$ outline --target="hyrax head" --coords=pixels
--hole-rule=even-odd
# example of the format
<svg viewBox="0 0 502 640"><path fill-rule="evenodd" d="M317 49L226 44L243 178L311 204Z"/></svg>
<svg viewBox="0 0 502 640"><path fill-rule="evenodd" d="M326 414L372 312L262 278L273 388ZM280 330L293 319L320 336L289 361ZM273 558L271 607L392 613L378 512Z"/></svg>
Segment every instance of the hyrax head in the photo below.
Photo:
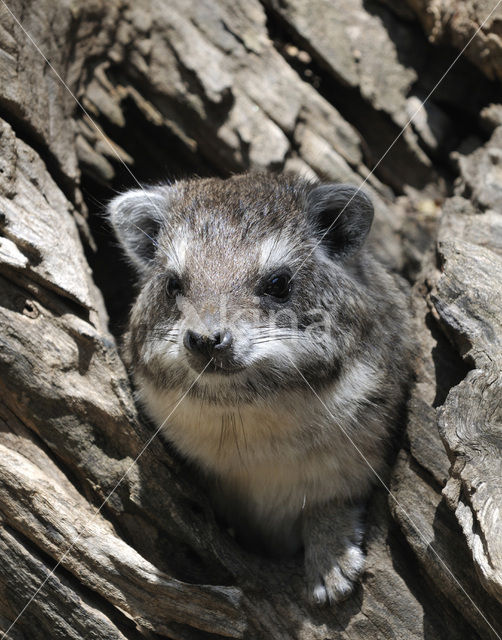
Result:
<svg viewBox="0 0 502 640"><path fill-rule="evenodd" d="M373 208L368 198L354 187L338 184L319 185L292 177L263 174L246 174L226 179L196 179L130 191L115 198L109 205L109 217L123 248L140 275L140 291L132 311L125 349L136 374L159 388L192 387L207 396L231 394L264 395L280 387L300 384L304 378L325 378L332 374L365 314L356 283L351 275L372 222Z"/></svg>

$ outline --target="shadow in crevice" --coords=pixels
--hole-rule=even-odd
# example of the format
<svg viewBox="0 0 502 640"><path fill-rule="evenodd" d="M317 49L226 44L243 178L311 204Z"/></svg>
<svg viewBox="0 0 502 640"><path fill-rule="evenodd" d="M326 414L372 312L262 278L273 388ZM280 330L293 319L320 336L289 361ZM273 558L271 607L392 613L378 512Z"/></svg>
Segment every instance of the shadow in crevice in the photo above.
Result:
<svg viewBox="0 0 502 640"><path fill-rule="evenodd" d="M482 638L496 637L490 634L489 626L501 634L502 606L484 590L477 578L471 552L467 545L465 537L456 518L443 497L437 506L433 523L434 537L433 545L442 561L434 571L443 571L443 578L438 577L448 593L448 599L455 597L455 606L459 609L459 613L465 617L468 609L470 621L475 621L477 631Z"/></svg>
<svg viewBox="0 0 502 640"><path fill-rule="evenodd" d="M448 340L430 311L425 318L426 325L436 343L432 351L432 356L435 370L436 388L436 393L432 407L438 407L443 405L450 390L462 381L473 367L464 361Z"/></svg>
<svg viewBox="0 0 502 640"><path fill-rule="evenodd" d="M474 640L480 640L481 636L460 616L454 605L450 602L425 573L402 531L397 524L393 523L389 528L387 543L391 553L393 567L396 572L405 582L407 587L422 609L422 627L424 640L437 640L437 638L447 638L451 640L463 640L467 638Z"/></svg>

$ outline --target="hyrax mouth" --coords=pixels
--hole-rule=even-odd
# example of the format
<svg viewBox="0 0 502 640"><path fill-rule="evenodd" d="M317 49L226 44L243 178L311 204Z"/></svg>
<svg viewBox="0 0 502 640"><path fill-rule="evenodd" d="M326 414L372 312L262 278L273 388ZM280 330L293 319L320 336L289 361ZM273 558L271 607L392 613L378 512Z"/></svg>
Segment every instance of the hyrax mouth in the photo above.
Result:
<svg viewBox="0 0 502 640"><path fill-rule="evenodd" d="M229 376L237 373L242 371L246 368L242 365L238 365L230 366L221 364L215 361L210 361L209 366L205 369L204 373L213 374L227 375Z"/></svg>
<svg viewBox="0 0 502 640"><path fill-rule="evenodd" d="M204 376L213 376L217 375L230 376L235 375L245 370L245 366L237 364L234 365L224 364L213 359L206 360L205 362L198 359L190 358L189 356L188 361L189 365L195 372Z"/></svg>

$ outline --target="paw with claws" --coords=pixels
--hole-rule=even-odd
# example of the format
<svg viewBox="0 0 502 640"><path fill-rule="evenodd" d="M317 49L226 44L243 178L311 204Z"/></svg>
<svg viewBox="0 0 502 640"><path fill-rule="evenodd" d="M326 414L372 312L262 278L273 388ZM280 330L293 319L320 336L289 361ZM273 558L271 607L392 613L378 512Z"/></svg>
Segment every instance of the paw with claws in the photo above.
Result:
<svg viewBox="0 0 502 640"><path fill-rule="evenodd" d="M304 522L305 565L309 601L318 606L332 605L346 599L352 592L357 580L363 572L365 557L361 547L363 535L361 507L326 505L309 510Z"/></svg>

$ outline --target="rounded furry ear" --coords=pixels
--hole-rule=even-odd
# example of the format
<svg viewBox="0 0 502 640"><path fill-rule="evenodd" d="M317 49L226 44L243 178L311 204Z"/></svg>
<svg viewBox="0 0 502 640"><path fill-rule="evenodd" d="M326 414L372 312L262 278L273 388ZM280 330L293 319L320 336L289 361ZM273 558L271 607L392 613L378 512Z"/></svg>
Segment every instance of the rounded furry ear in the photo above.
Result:
<svg viewBox="0 0 502 640"><path fill-rule="evenodd" d="M116 197L108 203L107 214L117 237L126 253L138 271L143 272L147 268L157 249L157 238L160 227L167 220L169 200L168 188L158 187L151 187L143 189L134 189L126 192Z"/></svg>
<svg viewBox="0 0 502 640"><path fill-rule="evenodd" d="M322 244L328 251L330 257L347 258L361 248L365 241L370 230L374 213L373 205L367 195L352 185L331 183L314 187L307 197L307 210L314 222L322 239Z"/></svg>

